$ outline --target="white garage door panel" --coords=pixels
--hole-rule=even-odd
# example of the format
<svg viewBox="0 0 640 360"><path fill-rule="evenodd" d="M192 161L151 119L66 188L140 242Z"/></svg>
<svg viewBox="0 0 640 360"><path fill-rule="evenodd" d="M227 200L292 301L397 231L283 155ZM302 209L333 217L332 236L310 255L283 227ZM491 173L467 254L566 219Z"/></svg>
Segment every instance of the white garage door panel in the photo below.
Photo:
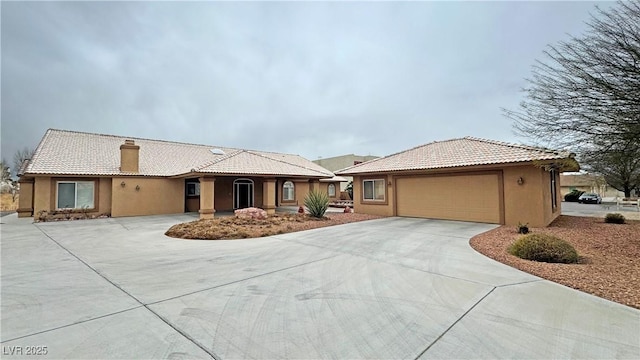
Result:
<svg viewBox="0 0 640 360"><path fill-rule="evenodd" d="M499 178L497 174L481 175L445 176L400 178L396 179L397 216L419 217L492 223L500 223L500 197Z"/></svg>

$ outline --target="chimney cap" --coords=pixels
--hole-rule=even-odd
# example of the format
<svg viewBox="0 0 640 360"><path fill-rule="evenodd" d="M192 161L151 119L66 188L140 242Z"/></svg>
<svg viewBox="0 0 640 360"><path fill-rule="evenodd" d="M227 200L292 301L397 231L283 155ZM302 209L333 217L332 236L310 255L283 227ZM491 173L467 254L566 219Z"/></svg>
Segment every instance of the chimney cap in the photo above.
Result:
<svg viewBox="0 0 640 360"><path fill-rule="evenodd" d="M134 140L128 139L125 140L125 145L135 145L135 144Z"/></svg>

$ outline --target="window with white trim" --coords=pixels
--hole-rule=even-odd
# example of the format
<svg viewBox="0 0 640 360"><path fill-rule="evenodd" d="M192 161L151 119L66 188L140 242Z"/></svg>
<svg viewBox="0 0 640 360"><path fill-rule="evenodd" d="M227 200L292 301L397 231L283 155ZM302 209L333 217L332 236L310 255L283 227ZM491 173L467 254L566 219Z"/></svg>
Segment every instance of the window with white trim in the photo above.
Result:
<svg viewBox="0 0 640 360"><path fill-rule="evenodd" d="M186 183L186 195L189 197L196 197L200 196L200 183L198 182L190 182Z"/></svg>
<svg viewBox="0 0 640 360"><path fill-rule="evenodd" d="M329 198L330 197L335 197L336 195L336 188L334 184L329 184L327 190Z"/></svg>
<svg viewBox="0 0 640 360"><path fill-rule="evenodd" d="M385 179L374 179L372 180L363 180L363 200L376 201L385 201Z"/></svg>
<svg viewBox="0 0 640 360"><path fill-rule="evenodd" d="M295 200L295 187L292 181L285 181L283 185L283 201L291 201Z"/></svg>
<svg viewBox="0 0 640 360"><path fill-rule="evenodd" d="M95 183L92 181L59 181L57 184L57 202L56 200L57 209L80 209L85 208L90 209L94 209L94 191Z"/></svg>

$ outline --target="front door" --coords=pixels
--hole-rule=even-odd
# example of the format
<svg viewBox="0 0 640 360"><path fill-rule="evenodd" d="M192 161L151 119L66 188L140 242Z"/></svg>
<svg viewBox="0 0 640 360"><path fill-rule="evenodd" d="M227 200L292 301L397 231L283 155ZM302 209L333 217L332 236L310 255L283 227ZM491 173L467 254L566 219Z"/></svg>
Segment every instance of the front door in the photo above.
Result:
<svg viewBox="0 0 640 360"><path fill-rule="evenodd" d="M240 209L244 208L253 207L254 203L254 184L252 180L248 179L238 179L234 181L234 209Z"/></svg>

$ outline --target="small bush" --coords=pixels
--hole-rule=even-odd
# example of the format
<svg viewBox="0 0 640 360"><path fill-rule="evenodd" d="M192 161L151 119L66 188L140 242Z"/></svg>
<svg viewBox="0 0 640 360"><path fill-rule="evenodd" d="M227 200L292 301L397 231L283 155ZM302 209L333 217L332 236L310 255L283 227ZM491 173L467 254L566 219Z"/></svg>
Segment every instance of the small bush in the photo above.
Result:
<svg viewBox="0 0 640 360"><path fill-rule="evenodd" d="M551 263L576 263L578 260L578 255L574 247L566 241L551 235L541 234L528 234L521 237L507 249L509 253L523 259Z"/></svg>
<svg viewBox="0 0 640 360"><path fill-rule="evenodd" d="M305 198L304 203L308 210L310 215L317 218L322 218L328 208L329 200L327 194L323 192L312 190L307 195Z"/></svg>
<svg viewBox="0 0 640 360"><path fill-rule="evenodd" d="M605 217L605 221L606 223L623 224L625 223L625 218L622 214L616 213L608 213Z"/></svg>
<svg viewBox="0 0 640 360"><path fill-rule="evenodd" d="M572 191L564 196L565 201L570 202L577 202L579 197L584 193L584 191L576 190L572 190Z"/></svg>
<svg viewBox="0 0 640 360"><path fill-rule="evenodd" d="M518 223L518 225L516 229L519 234L528 234L529 232L529 230L528 223L522 224L523 223Z"/></svg>

